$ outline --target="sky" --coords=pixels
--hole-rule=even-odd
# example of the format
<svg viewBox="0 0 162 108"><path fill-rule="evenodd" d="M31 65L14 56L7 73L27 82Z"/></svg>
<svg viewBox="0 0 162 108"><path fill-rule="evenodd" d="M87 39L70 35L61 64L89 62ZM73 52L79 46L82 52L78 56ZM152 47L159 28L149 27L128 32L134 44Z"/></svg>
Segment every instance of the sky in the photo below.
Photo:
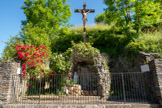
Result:
<svg viewBox="0 0 162 108"><path fill-rule="evenodd" d="M0 5L0 58L3 56L1 55L6 45L5 44L6 41L11 38L11 36L17 35L20 32L21 28L21 21L22 21L26 19L25 14L24 15L22 8L21 10L22 3L23 5L24 0L1 0ZM106 8L106 6L103 2L103 0L67 0L67 4L68 2L71 6L72 15L70 19L69 20L70 24L72 24L78 26L82 25L82 15L79 13L74 13L74 10L77 9L82 9L83 7L83 2L86 2L86 8L89 9L95 9L95 13L88 13L87 18L88 20L87 25L95 24L94 23L94 19L96 15L102 13L104 8Z"/></svg>

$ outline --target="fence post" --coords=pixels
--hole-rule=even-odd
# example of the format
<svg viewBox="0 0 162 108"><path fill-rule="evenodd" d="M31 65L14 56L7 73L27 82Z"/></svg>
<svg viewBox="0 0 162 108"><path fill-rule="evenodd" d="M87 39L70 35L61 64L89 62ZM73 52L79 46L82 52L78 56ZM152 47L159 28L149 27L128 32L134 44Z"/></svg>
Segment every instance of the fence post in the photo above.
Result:
<svg viewBox="0 0 162 108"><path fill-rule="evenodd" d="M39 103L40 105L40 100L41 88L41 73L40 75L40 82L39 93Z"/></svg>
<svg viewBox="0 0 162 108"><path fill-rule="evenodd" d="M122 84L124 97L124 104L126 101L125 90L124 77L122 72L121 76L122 74Z"/></svg>

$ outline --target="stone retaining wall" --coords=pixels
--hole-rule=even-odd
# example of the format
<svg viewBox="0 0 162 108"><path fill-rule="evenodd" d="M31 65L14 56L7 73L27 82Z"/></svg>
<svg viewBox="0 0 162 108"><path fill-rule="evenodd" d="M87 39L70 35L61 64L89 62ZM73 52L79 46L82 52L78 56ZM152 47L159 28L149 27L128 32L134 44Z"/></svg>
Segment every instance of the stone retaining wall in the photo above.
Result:
<svg viewBox="0 0 162 108"><path fill-rule="evenodd" d="M147 96L149 99L150 100L156 102L161 103L162 106L162 59L158 58L158 55L155 53L150 53L140 52L137 56L127 57L123 57L109 58L109 63L110 71L111 73L120 72L141 72L141 65L148 64L151 71L146 73L145 83L146 88L143 88L147 90ZM134 89L135 88L139 88L136 86L136 82L133 82ZM138 80L137 82L139 82Z"/></svg>
<svg viewBox="0 0 162 108"><path fill-rule="evenodd" d="M11 88L12 84L12 76L17 73L17 68L20 67L20 63L6 62L0 62L0 104L1 102L4 103L10 102L11 96L11 92L12 92Z"/></svg>
<svg viewBox="0 0 162 108"><path fill-rule="evenodd" d="M155 58L159 55L155 53L150 53L140 52L138 55L134 56L126 56L128 57L122 56L111 58L109 58L109 63L110 71L111 73L120 72L140 72L141 70L141 65L146 64L155 59L157 59Z"/></svg>
<svg viewBox="0 0 162 108"><path fill-rule="evenodd" d="M162 106L162 59L156 59L152 60L149 64L150 70L150 76L149 74L150 78L149 76L150 81L151 82L149 82L151 86L150 86L152 94L151 98L156 101L158 101Z"/></svg>

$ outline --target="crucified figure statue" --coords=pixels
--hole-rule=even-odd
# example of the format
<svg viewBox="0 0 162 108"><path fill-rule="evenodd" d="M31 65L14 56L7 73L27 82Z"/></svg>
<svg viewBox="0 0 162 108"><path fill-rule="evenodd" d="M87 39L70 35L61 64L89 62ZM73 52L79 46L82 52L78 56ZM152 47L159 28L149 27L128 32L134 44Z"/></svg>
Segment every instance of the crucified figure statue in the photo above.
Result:
<svg viewBox="0 0 162 108"><path fill-rule="evenodd" d="M89 9L86 13L86 10L81 10L83 11L79 10L78 10L82 15L83 16L82 19L84 22L88 21L86 15L90 12L92 11L90 10Z"/></svg>
<svg viewBox="0 0 162 108"><path fill-rule="evenodd" d="M83 9L77 9L74 11L82 14L83 26L83 38L85 45L86 43L86 21L88 21L86 16L88 13L92 13L96 10L90 9L86 9L86 4L84 1L83 5Z"/></svg>

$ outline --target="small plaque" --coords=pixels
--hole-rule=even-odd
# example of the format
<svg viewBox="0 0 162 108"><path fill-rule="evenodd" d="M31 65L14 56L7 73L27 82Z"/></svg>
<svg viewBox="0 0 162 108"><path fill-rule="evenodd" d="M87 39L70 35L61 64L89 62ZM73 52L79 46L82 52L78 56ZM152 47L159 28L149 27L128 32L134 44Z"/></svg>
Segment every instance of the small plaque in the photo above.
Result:
<svg viewBox="0 0 162 108"><path fill-rule="evenodd" d="M17 74L21 74L21 68L17 68Z"/></svg>
<svg viewBox="0 0 162 108"><path fill-rule="evenodd" d="M149 66L150 65L146 64L141 66L141 70L142 72L146 72L150 71Z"/></svg>

